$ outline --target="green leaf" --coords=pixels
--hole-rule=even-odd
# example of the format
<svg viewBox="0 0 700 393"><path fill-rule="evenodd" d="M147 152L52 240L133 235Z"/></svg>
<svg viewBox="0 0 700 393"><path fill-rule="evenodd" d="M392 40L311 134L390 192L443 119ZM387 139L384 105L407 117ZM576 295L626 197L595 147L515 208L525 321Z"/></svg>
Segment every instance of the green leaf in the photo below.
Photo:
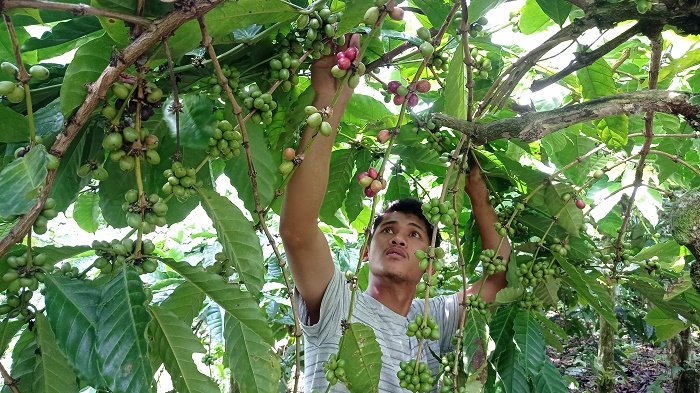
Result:
<svg viewBox="0 0 700 393"><path fill-rule="evenodd" d="M610 116L602 119L596 123L599 139L612 149L619 149L628 144L628 117L625 115L618 115L616 116Z"/></svg>
<svg viewBox="0 0 700 393"><path fill-rule="evenodd" d="M465 78L464 53L461 40L459 44L455 50L454 55L450 62L448 74L445 84L446 84L444 93L445 101L445 114L466 120L467 112L467 91L465 88L466 83Z"/></svg>
<svg viewBox="0 0 700 393"><path fill-rule="evenodd" d="M191 282L185 281L176 288L173 291L161 304L161 306L176 315L180 320L189 324L198 314L206 297L204 293Z"/></svg>
<svg viewBox="0 0 700 393"><path fill-rule="evenodd" d="M0 104L0 116L3 120L2 132L0 134L0 142L4 143L25 142L29 140L28 120L22 114L18 113L6 106Z"/></svg>
<svg viewBox="0 0 700 393"><path fill-rule="evenodd" d="M403 163L407 166L415 169L421 172L426 172L431 173L438 177L440 180L444 179L447 168L445 164L440 161L438 153L434 150L428 150L423 147L403 146L396 145L394 149L394 153L403 157L410 157L410 160L404 160Z"/></svg>
<svg viewBox="0 0 700 393"><path fill-rule="evenodd" d="M545 355L545 346L543 336L536 318L532 314L529 309L521 309L514 320L514 340L519 350L520 354L518 357L518 361L531 377L537 375L542 366Z"/></svg>
<svg viewBox="0 0 700 393"><path fill-rule="evenodd" d="M217 126L217 122L213 112L214 105L211 99L208 98L206 92L184 94L179 97L183 106L183 110L179 115L179 126L182 146L202 150L206 149L209 140ZM166 110L163 113L163 118L169 129L171 135L175 135L177 127L176 118L175 114ZM171 95L163 104L163 108L168 108L173 104L173 99Z"/></svg>
<svg viewBox="0 0 700 393"><path fill-rule="evenodd" d="M258 296L264 283L264 271L262 250L259 239L253 229L253 225L231 201L212 190L199 189L202 199L201 203L207 214L211 219L216 230L218 239L223 246L223 251L234 266L243 282L254 297Z"/></svg>
<svg viewBox="0 0 700 393"><path fill-rule="evenodd" d="M541 206L550 217L557 215L558 219L557 224L563 228L570 235L574 237L579 237L579 230L583 224L583 215L582 210L576 207L573 198L566 202L562 200L563 194L572 192L570 186L562 184L551 184L545 188L543 206Z"/></svg>
<svg viewBox="0 0 700 393"><path fill-rule="evenodd" d="M145 306L147 299L141 279L132 267L125 266L102 288L100 302L97 309L97 353L102 365L101 371L110 390L117 393L148 392L153 375L148 358L148 345L145 335L150 316Z"/></svg>
<svg viewBox="0 0 700 393"><path fill-rule="evenodd" d="M94 233L99 229L99 221L101 214L99 204L99 194L95 192L89 191L80 194L74 205L73 218L80 228L87 232Z"/></svg>
<svg viewBox="0 0 700 393"><path fill-rule="evenodd" d="M90 178L81 178L76 175L79 168L87 161L89 152L94 144L97 143L97 135L82 130L79 135L68 147L65 154L61 159L50 195L56 202L56 211L64 211L77 198L78 194L89 182ZM101 149L101 137L98 145ZM60 118L63 119L59 109Z"/></svg>
<svg viewBox="0 0 700 393"><path fill-rule="evenodd" d="M496 302L501 304L510 303L521 299L524 291L523 287L508 287L500 290L496 295Z"/></svg>
<svg viewBox="0 0 700 393"><path fill-rule="evenodd" d="M20 329L25 323L24 321L16 320L3 319L0 323L0 353L4 354L8 347L10 343L14 338Z"/></svg>
<svg viewBox="0 0 700 393"><path fill-rule="evenodd" d="M346 386L350 392L354 393L379 392L378 388L382 364L381 358L382 354L381 348L376 340L376 336L374 330L370 327L361 323L355 322L350 324L349 328L344 331L340 341L338 359L346 359L346 367L345 369L348 380Z"/></svg>
<svg viewBox="0 0 700 393"><path fill-rule="evenodd" d="M537 0L537 2L545 14L546 14L556 23L561 27L567 20L568 16L572 9L573 5L567 1L561 0Z"/></svg>
<svg viewBox="0 0 700 393"><path fill-rule="evenodd" d="M582 86L582 95L585 100L588 100L613 94L617 91L616 90L613 78L613 71L609 64L608 64L602 57L589 66L579 70L576 74Z"/></svg>
<svg viewBox="0 0 700 393"><path fill-rule="evenodd" d="M54 393L65 393L78 392L79 390L75 375L69 366L63 354L57 344L47 318L43 314L37 313L35 327L37 331L37 344L41 351L41 356L38 356L33 376L34 377L33 392Z"/></svg>
<svg viewBox="0 0 700 393"><path fill-rule="evenodd" d="M700 323L694 309L685 301L683 296L681 296L666 300L664 299L665 291L655 279L639 276L630 278L629 282L633 288L639 292L657 307L668 315L680 315L691 322L696 324Z"/></svg>
<svg viewBox="0 0 700 393"><path fill-rule="evenodd" d="M526 0L525 6L522 9L518 24L521 32L526 35L532 34L546 29L551 23L551 18L546 14L542 10L535 0Z"/></svg>
<svg viewBox="0 0 700 393"><path fill-rule="evenodd" d="M343 115L343 122L354 124L360 127L368 127L376 129L393 126L395 123L395 115L387 108L386 104L372 97L361 94L355 94L348 103L346 110ZM389 120L393 120L393 124Z"/></svg>
<svg viewBox="0 0 700 393"><path fill-rule="evenodd" d="M660 263L670 263L678 258L681 246L673 239L668 239L663 242L652 245L643 249L637 254L635 256L635 260L640 261L657 257Z"/></svg>
<svg viewBox="0 0 700 393"><path fill-rule="evenodd" d="M491 339L494 341L495 347L493 354L494 361L498 359L502 351L508 348L513 341L513 334L514 336L513 325L514 321L519 309L516 305L512 304L505 307L500 307L496 312L489 325Z"/></svg>
<svg viewBox="0 0 700 393"><path fill-rule="evenodd" d="M465 322L462 342L463 354L463 364L471 366L472 364L471 359L478 350L481 349L486 353L486 348L488 348L489 334L488 336L486 321L481 313L471 308L468 312Z"/></svg>
<svg viewBox="0 0 700 393"><path fill-rule="evenodd" d="M538 393L565 393L569 392L567 385L556 367L554 366L549 358L545 357L543 366L541 369L532 379Z"/></svg>
<svg viewBox="0 0 700 393"><path fill-rule="evenodd" d="M216 393L220 392L218 385L207 376L199 372L192 357L193 353L206 353L205 349L198 338L193 332L190 326L182 321L173 313L163 307L151 306L150 311L153 318L150 325L150 330L152 335L153 349L157 351L171 377L173 386L178 392L187 393L205 393L209 392Z"/></svg>
<svg viewBox="0 0 700 393"><path fill-rule="evenodd" d="M75 17L66 21L58 23L52 27L50 31L44 32L40 38L32 37L25 41L21 46L21 51L29 51L59 45L73 40L101 29L102 28L97 17L87 15L85 16Z"/></svg>
<svg viewBox="0 0 700 393"><path fill-rule="evenodd" d="M614 331L618 331L618 323L617 318L613 310L612 300L607 290L596 278L601 276L598 271L587 272L583 272L566 261L564 257L557 255L557 260L562 268L566 271L566 275L561 278L566 282L596 310L612 327Z"/></svg>
<svg viewBox="0 0 700 393"><path fill-rule="evenodd" d="M432 25L432 27L438 28L444 24L451 7L450 5L442 1L426 0L411 0L408 4L414 4L422 10L420 11L425 14Z"/></svg>
<svg viewBox="0 0 700 393"><path fill-rule="evenodd" d="M233 2L225 2L211 10L206 14L205 19L209 32L215 40L222 38L232 33L234 30L247 27L252 24L267 25L274 23L295 20L298 14L296 7L293 7L291 3L278 0L240 0Z"/></svg>
<svg viewBox="0 0 700 393"><path fill-rule="evenodd" d="M415 193L411 188L406 178L403 174L395 174L391 179L388 184L386 193L385 194L385 199L388 201L392 201L408 197L416 197Z"/></svg>
<svg viewBox="0 0 700 393"><path fill-rule="evenodd" d="M256 173L257 192L260 199L260 203L263 208L269 205L275 195L275 191L282 181L282 177L278 170L282 157L278 151L274 151L269 146L263 130L259 126L248 122L247 128L253 165ZM241 155L235 158L227 161L224 172L230 180L232 186L236 188L239 197L244 203L245 208L252 213L256 210L254 195L248 166L245 155ZM253 219L256 223L259 217L253 213Z"/></svg>
<svg viewBox="0 0 700 393"><path fill-rule="evenodd" d="M242 393L268 393L278 392L281 373L280 359L271 347L267 335L272 333L264 318L262 318L260 309L255 304L251 304L254 309L247 312L238 312L234 314L227 311L224 317L224 336L226 352L228 356L232 373L238 384ZM266 327L262 330L255 329L253 325L261 324Z"/></svg>
<svg viewBox="0 0 700 393"><path fill-rule="evenodd" d="M337 211L342 207L346 194L351 182L357 154L357 150L353 148L337 150L332 152L329 170L330 175L328 181L328 185L321 209L319 214L321 221L326 222L330 219L334 219Z"/></svg>
<svg viewBox="0 0 700 393"><path fill-rule="evenodd" d="M529 392L530 390L525 369L523 367L518 361L519 356L521 355L517 350L516 346L513 342L509 342L502 348L495 367L498 374L498 376L503 384L506 393L514 393Z"/></svg>
<svg viewBox="0 0 700 393"><path fill-rule="evenodd" d="M363 22L365 13L368 8L374 6L374 2L371 0L344 0L345 6L342 17L338 23L337 28L336 37L349 32Z"/></svg>
<svg viewBox="0 0 700 393"><path fill-rule="evenodd" d="M470 24L478 20L482 16L486 15L487 12L507 1L505 0L486 0L484 1L473 1L469 2L468 8L468 12L469 16L468 21Z"/></svg>
<svg viewBox="0 0 700 393"><path fill-rule="evenodd" d="M97 309L100 299L101 289L82 280L76 280L58 275L47 275L45 279L46 291L46 310L48 319L55 334L58 346L66 357L68 362L80 378L92 386L102 389L106 387L106 383L103 378L100 371L100 363L96 352L97 316Z"/></svg>
<svg viewBox="0 0 700 393"><path fill-rule="evenodd" d="M688 69L700 63L700 48L695 48L674 59L659 70L659 77L658 75L659 83L670 77L675 77L680 72ZM698 91L697 88L691 91Z"/></svg>
<svg viewBox="0 0 700 393"><path fill-rule="evenodd" d="M78 49L75 54L65 73L64 80L60 92L62 112L66 119L70 117L74 112L78 108L83 104L87 95L87 89L85 85L96 81L102 73L109 63L112 53L112 45L115 43L106 35L103 37L90 41Z"/></svg>
<svg viewBox="0 0 700 393"><path fill-rule="evenodd" d="M4 168L0 174L0 217L6 217L10 215L21 215L27 212L30 208L36 204L40 189L44 186L47 171L45 166L47 162L47 154L43 145L37 145L28 152L24 157L16 159Z"/></svg>
<svg viewBox="0 0 700 393"><path fill-rule="evenodd" d="M657 340L659 342L672 338L686 328L685 323L677 318L673 317L669 317L666 313L659 308L655 307L648 311L648 312L644 319L648 324L654 326Z"/></svg>
<svg viewBox="0 0 700 393"><path fill-rule="evenodd" d="M37 341L34 331L29 329L25 329L13 348L12 353L12 366L10 374L17 382L17 387L20 392L33 392L33 386L35 366L38 360L37 349ZM2 388L2 393L10 393L13 391L6 385Z"/></svg>

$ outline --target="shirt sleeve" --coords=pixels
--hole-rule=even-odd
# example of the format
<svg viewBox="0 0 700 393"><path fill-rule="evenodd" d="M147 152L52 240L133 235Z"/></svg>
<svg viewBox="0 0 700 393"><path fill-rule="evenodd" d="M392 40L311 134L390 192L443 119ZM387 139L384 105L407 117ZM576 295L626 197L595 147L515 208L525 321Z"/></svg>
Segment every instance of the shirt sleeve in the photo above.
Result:
<svg viewBox="0 0 700 393"><path fill-rule="evenodd" d="M297 290L295 288L295 300L299 316L300 324L305 334L305 339L312 344L319 346L323 344L331 337L337 337L341 330L341 320L346 317L349 309L350 295L350 290L347 284L344 276L336 265L334 273L331 279L322 298L319 317L319 321L315 324L311 325L305 324L308 320L308 312L306 304Z"/></svg>

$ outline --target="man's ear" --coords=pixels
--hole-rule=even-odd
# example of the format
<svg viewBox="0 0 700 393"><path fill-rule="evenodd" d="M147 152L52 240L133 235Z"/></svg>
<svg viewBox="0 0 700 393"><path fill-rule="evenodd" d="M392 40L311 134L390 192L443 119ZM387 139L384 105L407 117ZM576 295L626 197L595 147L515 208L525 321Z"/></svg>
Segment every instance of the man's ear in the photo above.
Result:
<svg viewBox="0 0 700 393"><path fill-rule="evenodd" d="M369 245L369 243L365 249L362 259L363 262L368 262Z"/></svg>

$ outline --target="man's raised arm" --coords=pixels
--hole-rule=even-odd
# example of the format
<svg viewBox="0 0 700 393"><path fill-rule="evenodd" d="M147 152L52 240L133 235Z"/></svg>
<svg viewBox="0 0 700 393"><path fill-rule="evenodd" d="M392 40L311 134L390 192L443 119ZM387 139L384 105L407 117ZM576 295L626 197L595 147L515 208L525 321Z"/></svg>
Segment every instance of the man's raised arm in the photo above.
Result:
<svg viewBox="0 0 700 393"><path fill-rule="evenodd" d="M303 160L288 183L284 197L281 213L280 232L289 264L296 287L305 302L312 324L317 321L322 298L334 271L334 265L327 241L318 226L319 213L326 191L329 174L330 157L338 126L353 91L346 85L334 106L332 115L327 119L333 129L332 135L328 137L318 134L307 151L303 152L313 133L312 129L306 128L296 154L303 154ZM336 60L335 54L314 61L311 70L311 83L316 95L312 105L321 110L330 105L341 82L329 73ZM357 46L357 36L350 38L350 45Z"/></svg>

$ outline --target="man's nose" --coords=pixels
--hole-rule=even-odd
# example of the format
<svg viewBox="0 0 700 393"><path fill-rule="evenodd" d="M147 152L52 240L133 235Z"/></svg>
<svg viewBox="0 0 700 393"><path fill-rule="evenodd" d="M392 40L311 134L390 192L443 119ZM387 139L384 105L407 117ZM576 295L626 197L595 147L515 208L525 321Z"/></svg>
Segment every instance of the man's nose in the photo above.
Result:
<svg viewBox="0 0 700 393"><path fill-rule="evenodd" d="M402 236L398 234L397 234L391 239L392 244L397 244L401 246L405 246L406 245L404 240Z"/></svg>

